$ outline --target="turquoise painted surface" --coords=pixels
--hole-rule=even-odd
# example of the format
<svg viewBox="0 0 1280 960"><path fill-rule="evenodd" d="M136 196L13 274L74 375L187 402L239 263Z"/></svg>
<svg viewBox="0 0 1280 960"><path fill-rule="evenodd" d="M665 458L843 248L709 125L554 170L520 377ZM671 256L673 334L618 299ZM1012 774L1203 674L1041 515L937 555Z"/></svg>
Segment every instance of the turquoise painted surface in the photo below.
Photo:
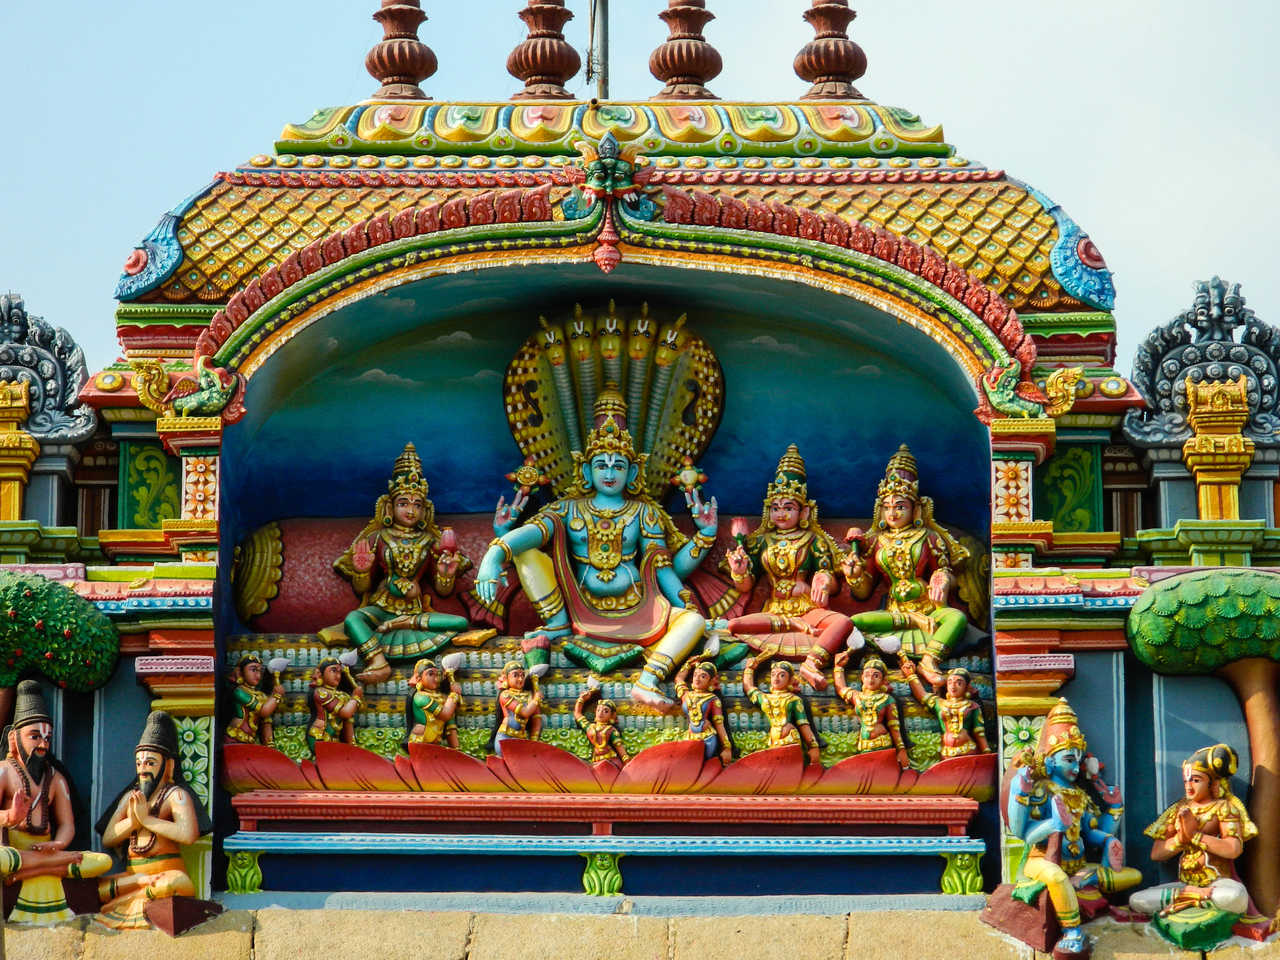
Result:
<svg viewBox="0 0 1280 960"><path fill-rule="evenodd" d="M989 518L988 443L984 427L974 418L972 390L950 358L927 337L866 306L794 284L632 267L609 280L592 267L469 275L421 282L353 304L301 333L254 377L246 400L250 415L225 436L225 480L239 507L238 532L284 516L362 516L384 489L390 466L406 440L417 444L439 513L487 512L510 487L503 477L520 459L504 418L501 375L520 344L536 328L538 315L564 316L574 304L649 303L659 319L688 312L690 326L711 343L725 370L726 400L722 425L701 465L711 478L706 490L718 497L723 515L758 515L763 491L788 443L796 442L809 464L810 488L825 515L868 517L887 457L906 441L921 461L923 492L936 498L938 519L984 535Z"/></svg>

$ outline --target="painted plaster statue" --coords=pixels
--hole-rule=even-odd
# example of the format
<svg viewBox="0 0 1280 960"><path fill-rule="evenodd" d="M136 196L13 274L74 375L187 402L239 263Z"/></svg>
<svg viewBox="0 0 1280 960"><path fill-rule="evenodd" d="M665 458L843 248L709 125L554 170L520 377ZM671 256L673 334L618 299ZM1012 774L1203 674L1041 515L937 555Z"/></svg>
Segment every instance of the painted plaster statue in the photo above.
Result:
<svg viewBox="0 0 1280 960"><path fill-rule="evenodd" d="M888 583L886 609L855 614L853 624L868 636L897 638L901 653L920 661L920 674L937 690L945 683L938 665L967 631L966 613L948 604L958 567L970 553L934 520L932 499L919 495L917 462L904 443L891 458L877 492L871 533L853 527L847 534L854 547L842 566L854 595L863 600L871 595L876 578ZM882 639L875 641L887 652L891 645Z"/></svg>
<svg viewBox="0 0 1280 960"><path fill-rule="evenodd" d="M755 683L754 672L758 664L757 658L749 657L744 663L743 686L748 699L763 711L769 723L768 746L773 747L802 743L806 749L809 762L819 764L821 748L811 724L804 701L792 688L795 680L794 667L785 660L773 660L770 672L770 687L768 692L761 691Z"/></svg>
<svg viewBox="0 0 1280 960"><path fill-rule="evenodd" d="M704 503L695 492L690 498L697 531L690 541L679 534L667 513L643 492L645 456L637 453L627 426L627 407L616 387L606 387L595 402L593 424L583 453L575 452L577 494L563 497L537 513L530 522L514 528L514 518L500 510L494 528L500 532L478 567L476 592L485 604L494 601L506 563L514 564L524 591L545 623L544 633L553 639L574 633L616 644L637 644L647 649L645 664L630 693L635 700L664 710L675 707L659 686L695 648L705 632L705 619L691 606L692 596L683 583L708 554L717 530L716 500ZM565 643L566 653L576 649L572 643Z"/></svg>
<svg viewBox="0 0 1280 960"><path fill-rule="evenodd" d="M103 906L96 919L115 929L135 929L149 926L144 910L151 901L177 896L194 897L196 891L182 860L182 850L211 829L205 808L186 785L179 763L179 739L175 720L165 711L153 711L149 716L135 751L136 778L128 785L96 825L106 848L124 848L126 871L100 879L98 890Z"/></svg>
<svg viewBox="0 0 1280 960"><path fill-rule="evenodd" d="M1236 875L1235 863L1243 852L1245 842L1256 836L1258 832L1243 803L1230 791L1230 778L1238 767L1236 751L1223 743L1196 751L1182 765L1185 796L1167 808L1144 832L1153 839L1152 860L1158 861L1178 860L1178 880L1137 891L1128 900L1131 910L1159 917L1157 927L1186 949L1208 949L1227 938L1235 921L1249 910L1249 894ZM1192 909L1208 907L1215 910Z"/></svg>
<svg viewBox="0 0 1280 960"><path fill-rule="evenodd" d="M422 659L416 663L409 682L410 694L406 699L405 717L407 736L406 743L442 744L454 749L458 748L457 713L463 702L452 670L444 670L432 659Z"/></svg>
<svg viewBox="0 0 1280 960"><path fill-rule="evenodd" d="M227 703L231 718L225 730L226 737L234 742L271 746L273 742L273 716L284 699L284 688L275 678L273 671L269 671L259 656L250 654L241 657L233 673Z"/></svg>
<svg viewBox="0 0 1280 960"><path fill-rule="evenodd" d="M733 745L726 725L723 703L718 692L719 684L718 670L711 660L689 661L684 663L675 677L675 689L688 723L683 739L700 741L704 744L706 760L718 754L725 765L733 760Z"/></svg>
<svg viewBox="0 0 1280 960"><path fill-rule="evenodd" d="M510 661L504 665L499 678L499 694L498 698L499 718L491 746L497 756L502 757L502 744L509 739L536 740L540 738L543 720L541 713L543 696L535 677L530 677L523 663L518 661ZM526 683L531 684L531 689L526 689Z"/></svg>
<svg viewBox="0 0 1280 960"><path fill-rule="evenodd" d="M900 768L905 769L909 766L909 758L902 735L898 704L887 688L887 666L877 657L868 658L862 665L860 690L850 687L846 681L845 669L852 652L846 649L835 657L834 678L837 695L854 709L859 718L859 730L855 748L856 753L865 753L893 748Z"/></svg>
<svg viewBox="0 0 1280 960"><path fill-rule="evenodd" d="M65 899L61 879L99 877L111 868L111 857L103 853L68 850L76 834L69 781L52 754L52 721L37 681L27 680L18 684L13 722L8 734L8 752L0 769L0 821L7 846L1 849L0 872L6 874L9 883L22 882L8 922L48 925L73 917Z"/></svg>
<svg viewBox="0 0 1280 960"><path fill-rule="evenodd" d="M308 749L314 755L316 742L337 742L354 743L354 717L363 706L363 687L351 677L347 664L336 658L324 658L315 668L308 695L310 719L306 734Z"/></svg>
<svg viewBox="0 0 1280 960"><path fill-rule="evenodd" d="M1025 841L1024 860L1017 872L1018 885L1044 885L1063 931L1054 952L1071 955L1088 953L1089 945L1082 929L1081 892L1109 895L1134 887L1142 880L1138 869L1123 866L1123 846L1117 835L1124 804L1118 787L1109 787L1101 780L1098 762L1086 753L1087 745L1073 710L1064 698L1048 711L1036 749L1017 756L1010 770L1004 812L1010 833Z"/></svg>
<svg viewBox="0 0 1280 960"><path fill-rule="evenodd" d="M599 688L588 688L577 698L574 709L574 720L585 735L591 747L591 763L612 762L624 765L630 760L618 724L617 706L612 700L600 697ZM587 705L595 699L594 720L589 720L586 715Z"/></svg>
<svg viewBox="0 0 1280 960"><path fill-rule="evenodd" d="M915 667L908 658L900 658L901 668L915 699L937 717L941 730L941 759L947 759L979 753L990 753L980 706L971 696L972 684L970 672L960 667L948 670L945 679L945 697L926 691L916 675Z"/></svg>
<svg viewBox="0 0 1280 960"><path fill-rule="evenodd" d="M767 486L760 525L725 556L724 564L738 592L749 595L761 575L767 576L770 592L761 611L729 620L726 628L736 637L744 639L759 655L803 662L799 668L800 677L817 690L827 688L824 672L835 652L842 648L854 630L849 616L827 609L829 598L838 585L836 573L842 553L830 536L819 526L817 504L808 497L804 461L793 443L780 460L774 480Z"/></svg>
<svg viewBox="0 0 1280 960"><path fill-rule="evenodd" d="M434 611L422 584L426 581L439 597L454 593L458 577L470 567L470 561L458 551L452 531L442 531L435 525L433 504L428 498L428 486L414 445L409 442L395 462L387 493L377 500L374 517L333 566L337 572L351 581L353 589L361 598L361 605L344 619L343 628L350 642L356 646L366 665L359 678L366 683L384 682L392 674L388 658L406 660L433 654L469 625L464 617Z"/></svg>

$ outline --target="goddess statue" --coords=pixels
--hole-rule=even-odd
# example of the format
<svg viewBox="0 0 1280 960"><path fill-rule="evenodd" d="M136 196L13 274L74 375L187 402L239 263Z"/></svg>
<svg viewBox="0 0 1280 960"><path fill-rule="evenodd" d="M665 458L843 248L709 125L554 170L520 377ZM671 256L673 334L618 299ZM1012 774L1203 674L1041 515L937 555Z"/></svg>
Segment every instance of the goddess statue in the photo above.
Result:
<svg viewBox="0 0 1280 960"><path fill-rule="evenodd" d="M617 722L617 706L614 701L600 697L599 688L588 688L577 698L574 709L574 720L585 735L592 749L591 763L610 762L625 765L629 759ZM588 703L597 697L593 721L587 719L585 711Z"/></svg>
<svg viewBox="0 0 1280 960"><path fill-rule="evenodd" d="M457 712L462 704L462 699L451 671L445 671L445 677L436 662L430 659L422 659L416 663L409 682L410 696L406 698L405 716L407 737L405 745L416 743L437 744L442 741L454 750L458 748ZM448 683L448 689L442 689L442 683Z"/></svg>
<svg viewBox="0 0 1280 960"><path fill-rule="evenodd" d="M311 719L305 735L309 751L314 755L316 742L336 742L355 743L353 717L363 706L363 688L352 679L346 666L336 658L324 658L315 668L308 698Z"/></svg>
<svg viewBox="0 0 1280 960"><path fill-rule="evenodd" d="M498 757L502 757L502 745L504 741L513 739L537 741L540 737L543 720L541 714L543 696L538 686L536 677L530 678L521 661L509 661L503 666L498 683L499 690L498 703L500 719L491 742L491 747ZM533 690L525 690L526 679L532 681Z"/></svg>
<svg viewBox="0 0 1280 960"><path fill-rule="evenodd" d="M1235 751L1224 743L1200 749L1184 762L1182 771L1186 796L1170 806L1144 832L1153 839L1152 860L1165 861L1178 857L1178 880L1135 892L1128 900L1131 910L1168 917L1192 907L1210 905L1227 914L1239 916L1247 912L1250 899L1233 866L1243 851L1244 843L1259 833L1243 803L1232 793L1229 782L1239 763Z"/></svg>
<svg viewBox="0 0 1280 960"><path fill-rule="evenodd" d="M225 730L226 737L234 742L271 746L273 742L272 717L284 699L284 688L273 677L269 678L269 692L263 689L266 669L260 657L249 653L240 659L234 671L229 696L229 708L232 718Z"/></svg>
<svg viewBox="0 0 1280 960"><path fill-rule="evenodd" d="M887 666L877 657L872 657L863 662L861 676L861 691L849 687L845 677L845 667L852 654L846 648L835 657L834 678L837 695L856 711L860 723L855 752L864 753L893 748L900 768L905 770L909 765L908 755L902 735L897 702L886 688Z"/></svg>
<svg viewBox="0 0 1280 960"><path fill-rule="evenodd" d="M606 642L637 644L648 649L644 668L631 689L631 698L664 711L675 707L659 686L695 648L705 632L705 620L692 606L692 594L682 583L706 557L717 533L716 499L704 503L695 490L689 496L697 531L689 541L676 529L668 513L643 492L645 455L638 455L627 427L627 404L612 384L601 391L593 407L593 425L582 453L574 451L576 490L539 511L531 521L516 528L514 512L501 508L494 522L498 533L481 562L476 577L476 593L485 604L494 602L506 563L514 565L522 587L546 626L537 633L556 639L575 633Z"/></svg>
<svg viewBox="0 0 1280 960"><path fill-rule="evenodd" d="M733 761L733 745L726 727L723 703L718 692L719 678L716 666L712 660L686 660L675 677L674 685L682 709L688 720L688 727L682 740L699 740L704 744L706 760L718 754L725 765ZM689 678L692 669L692 686Z"/></svg>
<svg viewBox="0 0 1280 960"><path fill-rule="evenodd" d="M373 518L334 565L335 570L350 581L354 590L361 598L361 605L344 619L343 631L365 661L365 670L358 676L363 683L381 683L391 676L390 659L410 659L433 654L470 625L464 617L434 611L421 583L425 576L439 597L454 593L458 577L472 565L456 548L456 539L437 528L421 461L413 444L408 442L395 462L387 493L377 500Z"/></svg>
<svg viewBox="0 0 1280 960"><path fill-rule="evenodd" d="M820 764L820 747L803 700L792 688L794 680L794 668L788 661L774 659L770 673L770 688L767 694L758 688L753 677L758 663L757 658L749 657L744 663L743 686L748 699L762 710L769 722L768 747L773 747L803 743L808 753L809 763Z"/></svg>
<svg viewBox="0 0 1280 960"><path fill-rule="evenodd" d="M964 612L948 604L957 569L969 556L969 551L934 520L932 499L918 495L918 464L904 443L890 459L878 488L873 515L874 529L869 535L859 528L850 528L846 538L855 545L842 566L854 596L863 600L870 596L877 576L888 582L888 597L885 610L862 612L851 617L854 626L868 635L889 635L897 639L900 653L920 661L920 674L937 690L945 684L939 665L965 633L968 621ZM876 641L883 651L890 652L890 644L883 639Z"/></svg>
<svg viewBox="0 0 1280 960"><path fill-rule="evenodd" d="M966 668L959 667L948 670L945 679L946 697L926 691L916 675L914 666L909 659L900 658L901 668L915 699L934 714L941 727L941 760L978 753L990 753L980 705L970 698L971 676Z"/></svg>
<svg viewBox="0 0 1280 960"><path fill-rule="evenodd" d="M749 595L761 573L767 574L771 592L761 612L732 618L726 628L764 658L780 657L792 661L804 660L798 671L803 680L819 691L828 687L823 671L854 630L849 616L825 608L838 585L836 570L843 553L819 524L817 504L808 498L805 463L793 443L779 461L775 479L767 486L760 525L726 555L724 563L738 592Z"/></svg>
<svg viewBox="0 0 1280 960"><path fill-rule="evenodd" d="M1077 891L1094 890L1104 895L1129 889L1142 881L1138 869L1124 866L1123 846L1116 834L1124 807L1119 787L1108 787L1100 776L1100 765L1088 753L1076 714L1063 698L1047 714L1035 752L1025 751L1011 762L1004 812L1009 831L1025 842L1024 857L1016 872L1018 884L1044 884L1063 931L1054 952L1069 955L1088 952ZM1091 849L1100 852L1100 862L1088 859Z"/></svg>

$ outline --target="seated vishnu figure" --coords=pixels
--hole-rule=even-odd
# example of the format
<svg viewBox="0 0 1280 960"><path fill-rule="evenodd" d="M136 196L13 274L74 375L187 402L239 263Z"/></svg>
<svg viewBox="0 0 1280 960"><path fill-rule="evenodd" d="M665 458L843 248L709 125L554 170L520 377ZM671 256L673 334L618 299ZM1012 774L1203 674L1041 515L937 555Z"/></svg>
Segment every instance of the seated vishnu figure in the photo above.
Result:
<svg viewBox="0 0 1280 960"><path fill-rule="evenodd" d="M612 762L619 765L625 765L629 759L617 722L617 705L613 700L601 698L599 688L584 690L575 703L574 720L585 735L591 749L591 763ZM592 699L596 699L594 720L588 720L585 713L587 705Z"/></svg>
<svg viewBox="0 0 1280 960"><path fill-rule="evenodd" d="M265 667L260 657L248 653L240 659L233 673L228 705L231 719L225 730L226 737L234 742L271 746L273 742L273 730L272 717L284 699L284 687L272 678L269 692L263 689Z"/></svg>
<svg viewBox="0 0 1280 960"><path fill-rule="evenodd" d="M803 700L792 688L795 679L793 666L788 661L774 660L770 672L770 687L767 693L758 688L754 679L754 672L758 664L757 658L751 656L744 662L743 687L748 699L762 710L769 722L768 747L773 747L804 743L810 763L819 764L821 748L812 726Z"/></svg>
<svg viewBox="0 0 1280 960"><path fill-rule="evenodd" d="M861 691L848 686L845 676L845 669L852 652L846 649L835 657L834 678L837 695L854 709L859 719L859 731L854 752L858 754L893 748L900 768L905 770L909 765L908 753L902 736L898 704L887 688L887 668L884 662L876 657L869 658L863 663L861 675Z"/></svg>
<svg viewBox="0 0 1280 960"><path fill-rule="evenodd" d="M375 515L334 565L336 572L349 579L362 604L345 618L342 628L365 662L365 669L359 676L364 684L387 681L393 671L387 658L405 660L433 654L469 625L465 617L434 611L421 583L425 577L440 597L454 593L458 577L470 567L470 561L456 550L456 539L435 527L433 503L428 499L428 486L414 444L408 443L395 463L386 494L377 499Z"/></svg>
<svg viewBox="0 0 1280 960"><path fill-rule="evenodd" d="M1139 870L1124 866L1122 844L1116 835L1124 806L1119 787L1108 787L1100 778L1097 761L1086 754L1086 742L1073 709L1063 698L1047 714L1034 754L1027 750L1013 760L1004 812L1010 833L1025 841L1024 860L1017 872L1018 881L1044 884L1063 931L1054 951L1069 955L1087 952L1088 944L1083 931L1078 891L1095 890L1104 895L1127 890L1142 881ZM1097 861L1089 858L1094 850L1100 855ZM1082 771L1087 779L1081 784Z"/></svg>
<svg viewBox="0 0 1280 960"><path fill-rule="evenodd" d="M967 631L967 617L963 611L947 604L955 581L955 569L970 556L967 550L934 520L932 499L919 495L917 462L905 444L891 458L877 492L871 534L851 527L847 537L855 546L842 565L853 595L863 600L871 595L877 577L889 583L885 610L862 612L851 617L854 625L887 652L892 652L885 639L875 639L875 634L898 639L901 653L920 661L920 674L939 691L945 682L938 666Z"/></svg>
<svg viewBox="0 0 1280 960"><path fill-rule="evenodd" d="M354 717L363 706L363 688L352 679L345 665L336 658L324 658L315 668L308 695L310 720L306 733L306 740L310 753L314 756L316 742L336 742L355 743Z"/></svg>
<svg viewBox="0 0 1280 960"><path fill-rule="evenodd" d="M742 637L758 654L803 662L798 671L803 680L819 691L827 687L824 671L835 652L842 648L853 631L853 623L844 614L826 609L831 594L838 586L836 571L843 553L818 523L818 505L808 498L805 464L793 443L779 461L775 479L767 486L760 526L727 554L724 563L737 591L749 595L761 573L767 574L771 592L761 611L729 620L726 628L736 637Z"/></svg>
<svg viewBox="0 0 1280 960"><path fill-rule="evenodd" d="M409 682L410 694L406 699L406 744L444 744L453 749L458 749L457 713L463 702L451 671L443 675L440 667L431 658L417 661Z"/></svg>
<svg viewBox="0 0 1280 960"><path fill-rule="evenodd" d="M916 675L914 666L908 658L900 658L901 669L916 700L935 715L941 727L941 760L973 754L990 752L980 705L969 697L972 687L970 672L961 666L947 671L945 680L946 690L945 697L926 691Z"/></svg>
<svg viewBox="0 0 1280 960"><path fill-rule="evenodd" d="M694 651L705 631L705 620L692 606L692 593L682 583L706 557L717 531L716 499L704 503L696 492L690 496L697 533L688 541L675 527L667 512L642 493L645 456L637 454L627 427L625 402L612 384L599 394L584 454L575 452L577 494L563 497L540 511L526 524L500 533L484 556L477 573L476 590L483 603L493 603L506 563L514 564L523 589L546 626L540 632L553 639L576 633L595 640L647 647L646 662L630 693L633 699L666 712L676 707L659 686Z"/></svg>
<svg viewBox="0 0 1280 960"><path fill-rule="evenodd" d="M96 918L103 924L118 929L141 929L149 926L144 910L151 901L178 896L195 897L195 887L186 871L180 850L211 830L205 808L185 784L179 763L179 741L176 723L168 713L154 710L149 716L135 751L136 778L128 785L96 825L106 848L127 847L126 872L105 877L99 882L98 893L103 906Z"/></svg>
<svg viewBox="0 0 1280 960"><path fill-rule="evenodd" d="M1199 749L1182 766L1185 796L1166 809L1144 832L1153 839L1152 860L1165 861L1178 857L1178 881L1137 891L1130 897L1129 906L1139 913L1171 915L1190 907L1211 905L1228 914L1243 915L1249 908L1249 895L1233 869L1246 841L1256 836L1258 832L1243 803L1231 792L1229 780L1238 767L1236 751L1224 744Z"/></svg>
<svg viewBox="0 0 1280 960"><path fill-rule="evenodd" d="M706 760L718 754L725 765L733 760L733 745L726 726L723 703L718 693L719 679L717 668L712 660L687 660L676 675L674 685L682 709L688 720L688 727L681 740L700 740L704 744Z"/></svg>
<svg viewBox="0 0 1280 960"><path fill-rule="evenodd" d="M51 752L53 725L38 683L27 679L17 686L14 718L8 734L8 752L0 769L0 824L4 829L6 847L0 848L0 874L6 875L9 883L21 881L18 897L7 922L46 925L73 918L64 896L62 878L91 878L106 873L111 867L111 857L102 853L67 850L76 835L69 782Z"/></svg>

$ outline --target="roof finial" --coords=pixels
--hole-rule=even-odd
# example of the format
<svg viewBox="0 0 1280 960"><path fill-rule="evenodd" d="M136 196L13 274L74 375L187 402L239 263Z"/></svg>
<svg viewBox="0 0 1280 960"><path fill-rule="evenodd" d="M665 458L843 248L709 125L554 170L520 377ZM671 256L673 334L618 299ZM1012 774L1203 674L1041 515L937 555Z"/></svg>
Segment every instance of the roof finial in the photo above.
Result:
<svg viewBox="0 0 1280 960"><path fill-rule="evenodd" d="M668 8L658 15L669 27L669 36L651 55L649 63L651 73L666 85L652 100L678 100L719 99L704 86L721 72L723 65L720 53L702 36L702 30L709 21L716 17L705 8L705 0L668 0Z"/></svg>
<svg viewBox="0 0 1280 960"><path fill-rule="evenodd" d="M575 15L565 7L565 0L528 0L528 6L517 14L528 28L530 35L511 52L506 66L510 73L525 83L525 89L513 95L512 99L572 99L574 95L564 88L564 83L577 73L581 65L579 54L565 39L562 31L563 25Z"/></svg>
<svg viewBox="0 0 1280 960"><path fill-rule="evenodd" d="M804 80L813 84L802 99L842 100L847 99L863 99L863 95L852 84L865 73L867 62L866 55L858 44L848 38L847 29L857 13L849 7L848 0L812 0L812 7L804 13L804 19L815 29L816 37L802 48L794 62L795 72Z"/></svg>
<svg viewBox="0 0 1280 960"><path fill-rule="evenodd" d="M418 86L421 82L435 73L438 65L437 59L430 47L420 41L417 34L418 28L427 18L420 5L420 0L381 0L381 7L372 17L383 26L385 37L368 52L365 63L370 74L382 84L372 99L429 99Z"/></svg>

